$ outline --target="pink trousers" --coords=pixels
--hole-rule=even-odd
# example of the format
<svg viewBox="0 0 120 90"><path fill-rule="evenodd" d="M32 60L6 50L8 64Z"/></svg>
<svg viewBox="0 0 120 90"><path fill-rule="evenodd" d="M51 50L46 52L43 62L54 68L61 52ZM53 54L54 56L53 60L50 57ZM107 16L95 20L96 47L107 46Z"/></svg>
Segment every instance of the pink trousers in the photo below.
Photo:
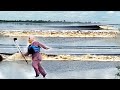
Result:
<svg viewBox="0 0 120 90"><path fill-rule="evenodd" d="M47 74L46 73L42 66L41 65L40 60L34 60L33 62L32 60L32 65L35 71L36 75L42 74L43 76Z"/></svg>

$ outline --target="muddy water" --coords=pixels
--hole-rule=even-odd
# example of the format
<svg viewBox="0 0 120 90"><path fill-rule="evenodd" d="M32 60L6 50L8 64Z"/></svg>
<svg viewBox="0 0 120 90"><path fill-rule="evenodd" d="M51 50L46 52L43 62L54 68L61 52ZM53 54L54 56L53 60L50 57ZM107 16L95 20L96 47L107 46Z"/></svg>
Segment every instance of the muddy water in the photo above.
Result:
<svg viewBox="0 0 120 90"><path fill-rule="evenodd" d="M70 54L74 55L89 54L120 54L120 39L119 37L113 38L73 38L75 37L67 38L62 38L58 37L54 38L50 37L39 37L36 39L42 43L46 44L46 45L51 48L48 50L43 50L45 49L40 50L44 53L49 54ZM18 51L14 43L13 38L15 37L2 37L1 35L0 40L0 53L14 53L18 52ZM25 52L27 49L27 39L29 38L25 37L19 37L17 41L17 43L20 47L23 52Z"/></svg>

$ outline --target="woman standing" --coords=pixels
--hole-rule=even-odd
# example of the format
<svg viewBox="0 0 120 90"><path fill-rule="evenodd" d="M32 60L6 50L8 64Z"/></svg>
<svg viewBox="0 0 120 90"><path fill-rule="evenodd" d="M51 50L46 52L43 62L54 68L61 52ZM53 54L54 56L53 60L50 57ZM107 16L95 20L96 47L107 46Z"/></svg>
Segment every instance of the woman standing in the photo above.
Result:
<svg viewBox="0 0 120 90"><path fill-rule="evenodd" d="M40 73L41 75L42 73L43 78L45 78L46 74L47 74L41 65L41 63L40 63L42 59L42 55L38 52L40 52L40 48L49 49L49 48L37 41L36 41L34 36L29 36L28 42L31 44L28 46L28 50L27 53L23 54L26 56L29 56L27 55L32 54L32 65L35 71L36 75L35 77L38 77ZM30 48L32 48L34 50L35 48L36 51L31 51ZM30 47L33 46L35 47Z"/></svg>

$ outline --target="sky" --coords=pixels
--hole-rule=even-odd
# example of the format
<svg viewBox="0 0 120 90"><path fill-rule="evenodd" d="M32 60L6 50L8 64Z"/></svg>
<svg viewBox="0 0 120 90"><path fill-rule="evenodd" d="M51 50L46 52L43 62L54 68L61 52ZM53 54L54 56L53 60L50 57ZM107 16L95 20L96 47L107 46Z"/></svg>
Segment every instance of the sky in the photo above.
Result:
<svg viewBox="0 0 120 90"><path fill-rule="evenodd" d="M96 22L109 23L116 24L120 24L120 11L0 11L0 20L45 20L58 21L62 21L64 20L69 21L73 21L88 22L86 21Z"/></svg>

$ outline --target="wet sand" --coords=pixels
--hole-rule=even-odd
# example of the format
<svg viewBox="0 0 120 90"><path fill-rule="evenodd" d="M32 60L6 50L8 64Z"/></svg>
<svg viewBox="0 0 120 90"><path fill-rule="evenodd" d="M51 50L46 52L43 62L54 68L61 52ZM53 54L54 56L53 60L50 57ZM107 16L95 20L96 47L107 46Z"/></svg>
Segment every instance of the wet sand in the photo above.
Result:
<svg viewBox="0 0 120 90"><path fill-rule="evenodd" d="M103 62L95 61L91 62L87 61L55 61L51 60L53 61L42 61L42 65L46 71L47 73L46 79L119 79L120 77L120 76L115 75L120 72L116 67L118 65L120 65L120 62L109 62L101 61ZM27 65L25 61L15 61L11 62L9 61L3 61L5 62L0 62L0 79L43 79L41 75L39 77L35 78L34 76L35 74L30 61L29 62Z"/></svg>

